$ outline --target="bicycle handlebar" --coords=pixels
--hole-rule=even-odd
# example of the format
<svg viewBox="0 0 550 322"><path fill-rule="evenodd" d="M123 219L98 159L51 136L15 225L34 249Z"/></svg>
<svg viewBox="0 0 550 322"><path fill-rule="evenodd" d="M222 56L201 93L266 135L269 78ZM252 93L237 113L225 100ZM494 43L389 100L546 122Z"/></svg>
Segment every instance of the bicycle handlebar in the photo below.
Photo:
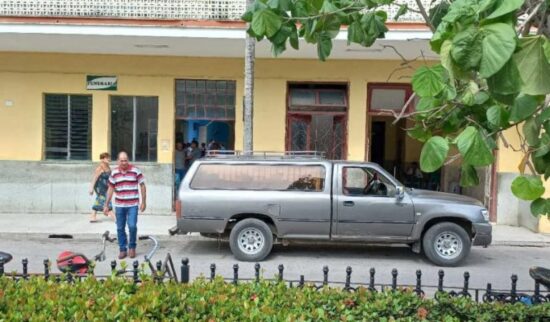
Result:
<svg viewBox="0 0 550 322"><path fill-rule="evenodd" d="M116 237L109 237L110 232L107 229L107 232L106 230L102 236L102 238L104 241L108 241L112 243L115 241L116 241Z"/></svg>
<svg viewBox="0 0 550 322"><path fill-rule="evenodd" d="M151 250L148 254L144 256L145 261L150 262L151 259L158 249L159 243L158 245L158 241L155 237L147 235L145 236L139 236L138 239L141 240L145 240L149 239L149 240L153 241L154 244L152 249Z"/></svg>

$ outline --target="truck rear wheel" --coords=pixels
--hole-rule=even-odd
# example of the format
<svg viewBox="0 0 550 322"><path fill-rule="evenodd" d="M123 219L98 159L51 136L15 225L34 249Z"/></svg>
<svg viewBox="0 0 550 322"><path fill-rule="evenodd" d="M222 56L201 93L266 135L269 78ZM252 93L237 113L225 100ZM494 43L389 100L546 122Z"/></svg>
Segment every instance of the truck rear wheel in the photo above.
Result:
<svg viewBox="0 0 550 322"><path fill-rule="evenodd" d="M273 244L273 235L268 225L264 222L260 220L252 218L248 218L238 222L231 231L230 236L230 247L232 252L237 259L241 261L260 261L267 257L271 251Z"/></svg>
<svg viewBox="0 0 550 322"><path fill-rule="evenodd" d="M455 266L461 263L466 257L469 254L471 246L471 238L464 228L452 222L443 222L434 225L428 229L424 235L422 245L425 254L430 261L439 266Z"/></svg>

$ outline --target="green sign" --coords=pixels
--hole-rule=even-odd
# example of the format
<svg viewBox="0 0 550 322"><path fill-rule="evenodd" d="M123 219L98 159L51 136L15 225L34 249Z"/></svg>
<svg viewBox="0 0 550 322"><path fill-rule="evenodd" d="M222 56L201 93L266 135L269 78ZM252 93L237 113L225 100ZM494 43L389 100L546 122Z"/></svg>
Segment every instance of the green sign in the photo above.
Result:
<svg viewBox="0 0 550 322"><path fill-rule="evenodd" d="M86 89L89 90L107 90L116 91L117 89L117 77L115 76L105 76L87 75Z"/></svg>

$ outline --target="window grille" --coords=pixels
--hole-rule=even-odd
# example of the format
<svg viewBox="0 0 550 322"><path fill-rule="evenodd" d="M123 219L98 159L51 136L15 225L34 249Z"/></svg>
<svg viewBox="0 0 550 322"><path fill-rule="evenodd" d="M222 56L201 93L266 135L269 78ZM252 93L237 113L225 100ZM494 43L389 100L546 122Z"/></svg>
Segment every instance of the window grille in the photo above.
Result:
<svg viewBox="0 0 550 322"><path fill-rule="evenodd" d="M236 81L216 80L176 80L176 115L178 119L231 120L235 120L235 105L236 85Z"/></svg>
<svg viewBox="0 0 550 322"><path fill-rule="evenodd" d="M45 94L45 159L70 160L89 160L91 152L91 121L92 99L92 95L74 95L52 94Z"/></svg>

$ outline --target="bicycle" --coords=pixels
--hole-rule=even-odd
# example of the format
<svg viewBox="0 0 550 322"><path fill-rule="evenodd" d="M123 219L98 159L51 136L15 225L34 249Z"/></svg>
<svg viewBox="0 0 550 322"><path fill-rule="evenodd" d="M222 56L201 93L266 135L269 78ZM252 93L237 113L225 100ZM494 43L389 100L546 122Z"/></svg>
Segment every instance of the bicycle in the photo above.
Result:
<svg viewBox="0 0 550 322"><path fill-rule="evenodd" d="M80 253L76 253L71 251L62 251L58 256L56 260L57 266L59 270L63 273L71 273L81 275L85 275L89 272L92 262L91 260L87 258L84 254ZM113 243L117 239L113 237L109 237L109 231L105 231L105 232L102 236L102 247L101 252L94 256L94 262L100 262L106 260L105 251L107 242Z"/></svg>

